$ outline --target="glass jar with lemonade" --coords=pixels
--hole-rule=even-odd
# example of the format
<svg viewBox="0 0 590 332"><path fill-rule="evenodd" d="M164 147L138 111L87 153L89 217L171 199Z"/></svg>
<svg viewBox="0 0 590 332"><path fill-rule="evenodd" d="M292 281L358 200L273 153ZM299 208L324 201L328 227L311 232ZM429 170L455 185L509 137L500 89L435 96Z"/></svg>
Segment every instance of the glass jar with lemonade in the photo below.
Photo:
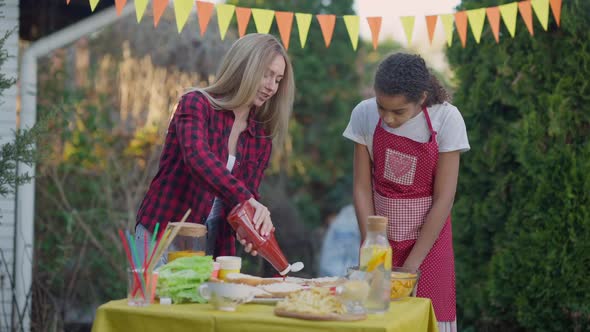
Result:
<svg viewBox="0 0 590 332"><path fill-rule="evenodd" d="M379 216L369 216L367 223L367 236L361 247L360 254L360 261L359 265L360 269L371 274L369 295L366 302L367 311L370 313L383 313L388 311L390 302L392 259L392 249L386 236L387 218Z"/></svg>
<svg viewBox="0 0 590 332"><path fill-rule="evenodd" d="M190 223L180 223L176 222L174 223L170 223L170 227L181 227L177 235L172 242L169 248L168 257L168 263L180 257L201 256L205 255L207 229L205 225Z"/></svg>

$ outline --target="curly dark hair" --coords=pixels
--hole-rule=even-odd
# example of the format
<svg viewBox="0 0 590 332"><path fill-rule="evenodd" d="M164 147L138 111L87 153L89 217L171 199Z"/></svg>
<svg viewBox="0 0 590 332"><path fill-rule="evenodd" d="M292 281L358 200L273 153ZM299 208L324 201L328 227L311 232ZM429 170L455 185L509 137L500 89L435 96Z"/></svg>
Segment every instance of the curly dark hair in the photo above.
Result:
<svg viewBox="0 0 590 332"><path fill-rule="evenodd" d="M377 92L389 95L404 95L410 102L418 102L422 97L424 92L427 92L427 96L423 106L429 107L435 104L439 104L450 100L450 96L434 75L429 71L424 60L421 56L417 55L402 53L394 53L385 58L379 65L375 75L374 88Z"/></svg>

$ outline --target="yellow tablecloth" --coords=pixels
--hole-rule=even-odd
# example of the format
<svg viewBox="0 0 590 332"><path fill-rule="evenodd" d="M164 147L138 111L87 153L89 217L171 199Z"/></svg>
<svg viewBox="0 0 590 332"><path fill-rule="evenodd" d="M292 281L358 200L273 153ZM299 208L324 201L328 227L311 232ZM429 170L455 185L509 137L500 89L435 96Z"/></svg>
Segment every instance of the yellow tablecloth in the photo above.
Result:
<svg viewBox="0 0 590 332"><path fill-rule="evenodd" d="M388 313L379 315L370 315L366 320L354 322L326 321L311 321L289 318L278 317L273 314L274 306L258 304L247 304L239 306L236 312L223 312L214 310L212 306L208 304L163 305L155 304L141 308L128 306L125 300L112 301L102 305L98 308L93 326L92 332L116 332L139 331L145 332L180 331L223 331L284 332L315 331L396 332L438 332L435 315L430 300L422 298L408 298L403 300L392 302Z"/></svg>

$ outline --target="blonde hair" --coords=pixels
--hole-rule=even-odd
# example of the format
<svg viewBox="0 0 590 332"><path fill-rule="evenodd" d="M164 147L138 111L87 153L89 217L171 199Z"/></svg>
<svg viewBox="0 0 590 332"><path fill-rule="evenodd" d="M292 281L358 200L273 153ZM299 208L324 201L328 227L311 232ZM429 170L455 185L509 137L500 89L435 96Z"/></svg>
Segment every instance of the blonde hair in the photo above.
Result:
<svg viewBox="0 0 590 332"><path fill-rule="evenodd" d="M236 41L229 50L222 61L214 81L210 86L203 88L192 88L187 91L199 91L207 98L215 110L231 110L244 105L252 104L260 87L263 76L270 64L277 55L281 55L284 59L286 65L284 74L276 93L255 112L255 119L263 124L266 134L272 137L275 145L282 146L285 141L294 98L294 91L295 87L292 67L286 51L276 38L267 34L248 34Z"/></svg>

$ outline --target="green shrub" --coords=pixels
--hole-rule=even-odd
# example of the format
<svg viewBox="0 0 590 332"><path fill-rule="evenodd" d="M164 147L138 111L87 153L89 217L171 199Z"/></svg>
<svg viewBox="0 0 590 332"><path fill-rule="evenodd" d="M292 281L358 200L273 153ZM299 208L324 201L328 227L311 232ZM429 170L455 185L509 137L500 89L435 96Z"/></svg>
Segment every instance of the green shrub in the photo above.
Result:
<svg viewBox="0 0 590 332"><path fill-rule="evenodd" d="M462 49L458 41L447 51L459 84L454 102L464 114L472 148L462 161L454 223L457 264L459 322L464 330L516 331L520 330L553 331L588 330L590 325L590 194L590 145L588 141L590 126L590 14L590 2L583 0L564 0L561 27L557 27L551 13L549 31L545 32L535 16L534 37L530 36L520 17L515 38L511 38L503 25L500 44L496 44L487 24L480 45L469 35L466 48ZM498 1L464 0L460 8L469 9L495 5Z"/></svg>

